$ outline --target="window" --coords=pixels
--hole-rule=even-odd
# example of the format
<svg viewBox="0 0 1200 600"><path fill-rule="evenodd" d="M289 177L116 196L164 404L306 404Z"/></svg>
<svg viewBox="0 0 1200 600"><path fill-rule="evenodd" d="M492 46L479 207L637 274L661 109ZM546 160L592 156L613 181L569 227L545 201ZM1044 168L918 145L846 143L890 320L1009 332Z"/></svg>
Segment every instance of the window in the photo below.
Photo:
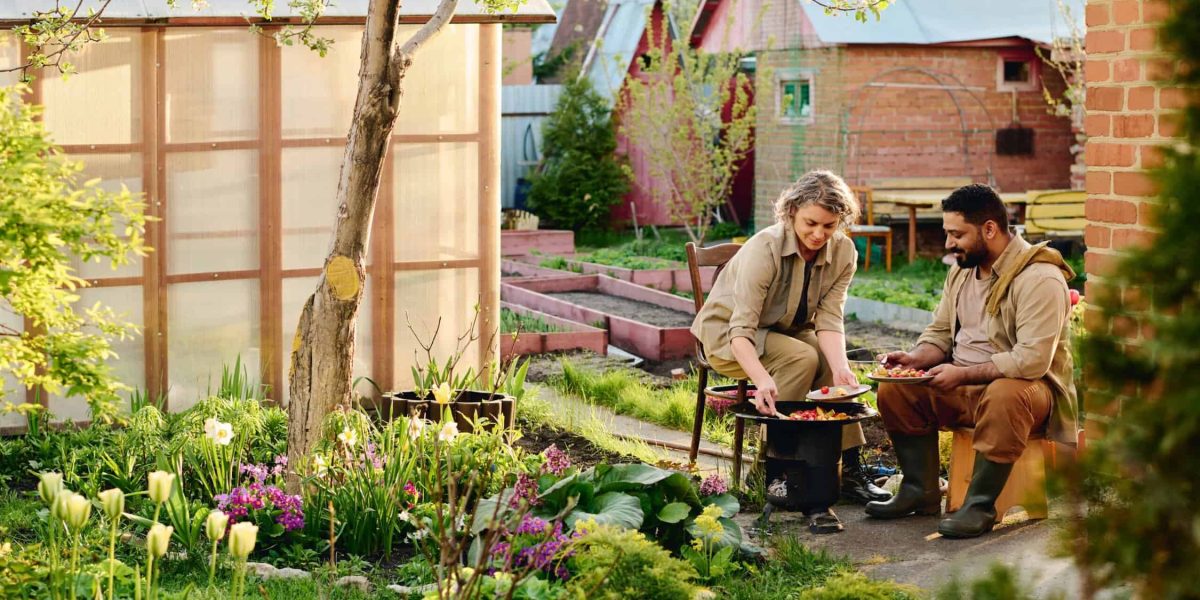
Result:
<svg viewBox="0 0 1200 600"><path fill-rule="evenodd" d="M1023 51L1015 52L1001 52L998 57L997 72L997 91L1034 91L1038 89L1040 72L1039 62L1032 53Z"/></svg>
<svg viewBox="0 0 1200 600"><path fill-rule="evenodd" d="M781 77L778 82L777 93L777 115L782 121L798 123L811 123L813 119L813 86L811 77Z"/></svg>

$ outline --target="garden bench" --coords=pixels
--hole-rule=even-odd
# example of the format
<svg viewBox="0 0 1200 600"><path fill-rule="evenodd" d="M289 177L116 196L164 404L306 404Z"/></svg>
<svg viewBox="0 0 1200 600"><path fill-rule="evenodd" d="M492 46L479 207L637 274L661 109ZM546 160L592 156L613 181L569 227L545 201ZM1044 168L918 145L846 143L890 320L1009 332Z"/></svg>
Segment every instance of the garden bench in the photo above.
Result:
<svg viewBox="0 0 1200 600"><path fill-rule="evenodd" d="M1016 227L1018 232L1024 237L1077 238L1082 238L1087 222L1085 208L1087 195L1085 191L1077 190L1042 190L1027 192L1026 197L1024 223Z"/></svg>

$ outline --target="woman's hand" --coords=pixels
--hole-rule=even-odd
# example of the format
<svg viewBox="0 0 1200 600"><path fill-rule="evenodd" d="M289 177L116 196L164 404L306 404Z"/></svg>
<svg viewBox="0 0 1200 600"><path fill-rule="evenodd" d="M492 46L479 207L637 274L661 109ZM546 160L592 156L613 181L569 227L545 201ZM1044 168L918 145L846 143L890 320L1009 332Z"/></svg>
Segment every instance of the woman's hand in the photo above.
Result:
<svg viewBox="0 0 1200 600"><path fill-rule="evenodd" d="M756 394L754 403L757 409L761 414L768 415L772 415L776 414L775 404L778 395L778 391L774 380L769 375L765 375L757 379L753 380L756 390Z"/></svg>
<svg viewBox="0 0 1200 600"><path fill-rule="evenodd" d="M833 385L838 386L846 386L857 387L859 383L856 375L848 368L841 369L838 369L833 372Z"/></svg>

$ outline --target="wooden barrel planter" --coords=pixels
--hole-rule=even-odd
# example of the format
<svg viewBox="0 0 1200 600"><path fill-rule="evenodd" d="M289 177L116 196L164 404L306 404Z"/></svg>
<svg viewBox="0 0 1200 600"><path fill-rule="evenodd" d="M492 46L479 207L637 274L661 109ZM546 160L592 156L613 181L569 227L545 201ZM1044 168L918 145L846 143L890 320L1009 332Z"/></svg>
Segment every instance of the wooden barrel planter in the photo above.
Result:
<svg viewBox="0 0 1200 600"><path fill-rule="evenodd" d="M473 433L473 420L479 417L487 420L486 429L493 430L503 417L505 428L512 428L515 415L515 399L508 395L470 390L458 392L454 400L442 406L434 401L431 394L427 397L420 397L413 389L384 393L376 412L382 420L390 420L399 417L421 418L437 421L441 418L439 411L445 408L449 409L461 433Z"/></svg>

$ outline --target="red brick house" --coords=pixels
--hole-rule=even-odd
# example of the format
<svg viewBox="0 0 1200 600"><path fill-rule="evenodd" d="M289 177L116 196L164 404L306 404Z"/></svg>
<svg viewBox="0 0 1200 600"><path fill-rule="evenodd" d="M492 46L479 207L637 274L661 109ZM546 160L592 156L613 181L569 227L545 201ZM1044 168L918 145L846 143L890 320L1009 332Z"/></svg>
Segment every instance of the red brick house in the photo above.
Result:
<svg viewBox="0 0 1200 600"><path fill-rule="evenodd" d="M754 53L759 116L754 161L755 226L759 229L772 223L771 204L780 190L806 170L826 167L844 175L852 184L897 177L967 177L1012 192L1070 187L1074 137L1069 119L1050 115L1043 97L1043 82L1053 95L1065 87L1057 73L1043 64L1035 49L1068 32L1053 4L1042 0L984 0L950 3L934 0L908 0L891 4L879 21L857 22L849 15L827 16L819 5L802 0L704 0L688 36L692 45L709 51L740 50ZM1023 138L1033 137L1031 147L996 147L997 131L1019 129Z"/></svg>

